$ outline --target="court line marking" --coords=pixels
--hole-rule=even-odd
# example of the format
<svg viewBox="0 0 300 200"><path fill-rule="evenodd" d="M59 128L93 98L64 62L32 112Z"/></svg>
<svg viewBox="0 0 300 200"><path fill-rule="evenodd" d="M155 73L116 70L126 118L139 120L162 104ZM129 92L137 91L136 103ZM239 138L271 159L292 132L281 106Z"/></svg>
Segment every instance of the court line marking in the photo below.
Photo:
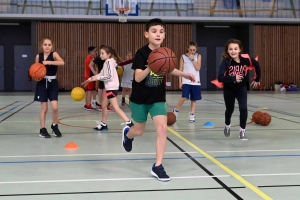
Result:
<svg viewBox="0 0 300 200"><path fill-rule="evenodd" d="M157 181L155 178L151 177L145 177L141 178L119 178L99 179L83 179L63 180L49 180L29 181L8 181L0 182L0 184L4 185L5 184L27 184L46 183L58 183L77 182L92 182L111 181L129 181L148 180L153 180ZM233 178L233 177L227 174L225 175L203 176L187 176L171 177L171 179L196 179L211 178L215 177L216 178ZM240 176L247 177L254 177L273 176L299 176L300 174L300 173L280 173L276 174L245 174Z"/></svg>
<svg viewBox="0 0 300 200"><path fill-rule="evenodd" d="M156 153L155 152L151 153L152 152L148 153L129 153L131 154L126 153L122 153L104 154L72 154L54 155L32 155L8 156L0 156L0 158L23 158L40 157L65 157L88 156L117 156L124 155L128 156L133 155L156 155ZM185 154L182 152L165 152L165 154ZM197 152L187 152L185 153L195 154L199 152Z"/></svg>
<svg viewBox="0 0 300 200"><path fill-rule="evenodd" d="M232 150L225 151L227 150L223 151L206 151L209 153L240 153L255 152L283 152L296 151L300 151L300 149L280 149L282 150L278 149L280 150L242 150L230 151Z"/></svg>
<svg viewBox="0 0 300 200"><path fill-rule="evenodd" d="M132 161L136 161L155 160L155 158L154 157L142 158L136 157L130 158L126 157L124 158L111 158L91 159L81 159L65 160L67 159L61 160L34 160L14 161L0 161L0 165L7 164L24 164L43 163L62 163L83 162L113 162ZM264 158L285 157L299 157L300 155L300 154L288 154L286 155L263 155L243 156L216 156L213 158L218 159L225 159L250 158ZM189 156L191 157L166 157L163 159L168 160L173 160L200 159L208 159L204 156L193 156L195 157Z"/></svg>
<svg viewBox="0 0 300 200"><path fill-rule="evenodd" d="M81 157L90 156L120 156L124 155L128 156L133 155L156 155L156 153L154 152L146 152L144 153L129 153L131 154L125 153L119 153L99 154L60 154L40 155L18 155L4 156L0 156L0 158L25 158L44 157L78 157L83 156ZM281 150L251 150L231 151L206 151L209 153L234 153L261 152L281 152L296 151L300 151L300 149L283 149ZM196 152L165 152L165 154L182 154L186 153L191 154L195 154L200 153L195 151ZM257 155L260 156L262 155ZM273 155L268 155L271 156Z"/></svg>
<svg viewBox="0 0 300 200"><path fill-rule="evenodd" d="M184 137L180 134L173 130L172 128L168 127L168 131L172 133L190 146L208 159L214 163L229 174L233 177L251 190L255 193L261 197L266 200L271 200L273 199L258 188L246 180L240 175L239 175L226 166L209 154L200 148Z"/></svg>

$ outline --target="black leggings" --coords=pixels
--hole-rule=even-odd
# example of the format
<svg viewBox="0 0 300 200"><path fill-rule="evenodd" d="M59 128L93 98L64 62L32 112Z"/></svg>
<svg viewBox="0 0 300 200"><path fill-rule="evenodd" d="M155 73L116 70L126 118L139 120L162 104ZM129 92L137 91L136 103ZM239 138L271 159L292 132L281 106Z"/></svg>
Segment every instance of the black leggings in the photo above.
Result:
<svg viewBox="0 0 300 200"><path fill-rule="evenodd" d="M224 90L223 93L225 103L226 107L225 116L225 123L226 125L230 125L231 121L231 117L235 107L235 99L237 99L239 105L240 115L240 127L243 129L245 129L248 115L247 104L247 88L246 86L242 86L236 90L231 91L229 90Z"/></svg>

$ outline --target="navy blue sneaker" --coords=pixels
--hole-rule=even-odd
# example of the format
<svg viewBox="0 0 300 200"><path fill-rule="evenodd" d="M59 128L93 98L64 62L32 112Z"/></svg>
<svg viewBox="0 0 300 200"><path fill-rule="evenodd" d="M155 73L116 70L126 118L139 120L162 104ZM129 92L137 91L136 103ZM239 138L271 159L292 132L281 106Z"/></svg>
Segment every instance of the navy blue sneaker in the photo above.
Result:
<svg viewBox="0 0 300 200"><path fill-rule="evenodd" d="M170 181L170 178L166 173L163 166L162 165L162 164L158 166L155 166L155 162L152 167L152 169L151 174L155 177L160 181L165 182Z"/></svg>
<svg viewBox="0 0 300 200"><path fill-rule="evenodd" d="M127 124L123 129L122 134L122 144L124 149L128 152L130 152L132 149L132 141L135 139L130 139L126 136L127 132L131 129L130 128Z"/></svg>

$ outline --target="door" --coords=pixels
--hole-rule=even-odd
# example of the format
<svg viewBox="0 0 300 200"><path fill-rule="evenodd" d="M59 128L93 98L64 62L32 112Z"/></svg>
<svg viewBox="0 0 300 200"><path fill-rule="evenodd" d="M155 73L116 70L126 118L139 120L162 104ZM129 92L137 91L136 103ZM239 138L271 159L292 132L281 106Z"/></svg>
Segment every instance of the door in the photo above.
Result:
<svg viewBox="0 0 300 200"><path fill-rule="evenodd" d="M201 85L201 89L207 89L207 47L198 47L197 52L198 53L200 54L202 59L201 60L200 78Z"/></svg>
<svg viewBox="0 0 300 200"><path fill-rule="evenodd" d="M0 46L0 91L3 91L4 89L4 47L2 46Z"/></svg>
<svg viewBox="0 0 300 200"><path fill-rule="evenodd" d="M28 80L28 71L30 67L35 61L33 49L31 46L14 46L14 65L15 63L14 70L14 90L17 91L31 91L32 89L32 82Z"/></svg>

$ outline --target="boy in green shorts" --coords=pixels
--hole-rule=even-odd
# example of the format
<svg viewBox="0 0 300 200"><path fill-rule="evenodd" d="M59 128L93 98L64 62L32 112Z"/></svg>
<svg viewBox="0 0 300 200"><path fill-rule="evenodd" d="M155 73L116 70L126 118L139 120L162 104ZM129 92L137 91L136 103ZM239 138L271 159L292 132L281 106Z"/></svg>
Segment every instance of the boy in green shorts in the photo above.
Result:
<svg viewBox="0 0 300 200"><path fill-rule="evenodd" d="M148 57L151 51L160 47L165 37L165 25L163 21L157 18L156 18L149 21L146 25L146 29L144 33L145 37L149 40L149 43L138 50L135 55L132 67L134 71L134 79L132 83L132 93L130 99L130 106L132 113L132 118L135 122L133 127L125 126L122 133L122 141L124 149L129 153L132 149L133 137L140 136L144 133L148 114L150 114L154 123L157 135L156 146L156 162L153 164L151 174L161 181L169 181L170 177L166 173L162 165L162 162L166 146L167 138L167 114L165 102L166 102L166 91L163 79L165 77L154 74L147 66L149 64L147 63ZM174 69L171 75L181 76L192 81L196 80L193 75Z"/></svg>

